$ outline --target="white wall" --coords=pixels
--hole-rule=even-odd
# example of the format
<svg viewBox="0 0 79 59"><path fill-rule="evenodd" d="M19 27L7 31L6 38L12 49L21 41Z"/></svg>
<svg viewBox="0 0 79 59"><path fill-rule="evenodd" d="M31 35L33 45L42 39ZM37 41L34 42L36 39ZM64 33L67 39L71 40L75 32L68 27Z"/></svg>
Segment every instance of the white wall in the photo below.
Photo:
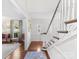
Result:
<svg viewBox="0 0 79 59"><path fill-rule="evenodd" d="M52 18L53 12L52 13L41 13L39 14L39 13L38 14L35 14L33 15L34 17L33 16L31 22L32 23L32 34L31 34L32 38L31 38L32 40L39 40L40 39L40 34L39 33L43 33L47 31L49 24ZM58 34L57 31L60 30L60 24L61 22L65 23L63 21L61 21L59 19L60 16L59 16L59 11L56 14L57 17L54 18L54 19L51 26L50 29L47 35L49 40L52 39L51 37L53 37L55 35L57 36ZM38 32L38 29L37 29L38 28L37 25L40 25L40 32ZM62 26L62 30L64 26ZM42 18L41 16L43 16ZM34 15L36 15L34 16ZM42 15L40 16L40 15ZM35 17L35 16L37 16ZM62 25L63 25L63 24Z"/></svg>
<svg viewBox="0 0 79 59"><path fill-rule="evenodd" d="M51 59L77 59L77 38L75 36L75 39L71 38L73 39L69 41L65 41L65 42L58 45L55 46L57 47L48 48L48 50L47 50L49 54Z"/></svg>
<svg viewBox="0 0 79 59"><path fill-rule="evenodd" d="M54 0L56 1L50 0L51 1L47 0L32 0L34 1L30 0L27 0L27 4L26 2L27 6L27 10L30 17L31 16L32 21L31 19L32 26L32 30L31 37L32 41L39 41L41 39L40 36L41 38L40 33L46 32L50 21L52 17L54 11L59 0ZM40 29L41 31L39 34L37 27L38 29L37 25L40 25Z"/></svg>
<svg viewBox="0 0 79 59"><path fill-rule="evenodd" d="M56 6L56 5L59 0L27 0L27 8L29 12L52 12Z"/></svg>
<svg viewBox="0 0 79 59"><path fill-rule="evenodd" d="M12 4L11 0L2 0L2 16L9 17L12 19L24 19L25 17L24 16L16 6Z"/></svg>
<svg viewBox="0 0 79 59"><path fill-rule="evenodd" d="M27 9L26 0L10 0L6 1L8 0L3 0L2 2L3 6L2 4L3 9L2 7L3 11L2 13L4 17L7 17L11 19L9 20L23 20L23 32L25 35L25 49L27 49L30 43L30 32L28 30L28 16ZM7 20L7 19L6 18L6 20Z"/></svg>
<svg viewBox="0 0 79 59"><path fill-rule="evenodd" d="M27 18L23 20L23 32L25 35L24 39L25 38L24 40L25 44L25 49L26 51L29 46L31 41L31 35L30 37L31 32L29 32L28 27L28 16Z"/></svg>
<svg viewBox="0 0 79 59"><path fill-rule="evenodd" d="M41 33L46 32L48 25L49 22L48 19L44 19L46 20L42 19L37 20L39 19L35 19L31 20L32 22L31 21L32 25L32 29L31 33L32 31L31 36L32 38L30 39L35 40L40 40L41 39L40 34ZM38 24L40 27L41 28L38 28ZM40 29L40 32L37 31Z"/></svg>
<svg viewBox="0 0 79 59"><path fill-rule="evenodd" d="M42 32L46 32L50 21L51 19L57 4L59 0L54 1L52 0L48 1L50 0L32 0L34 1L28 0L13 0L21 7L19 8L23 8L22 9L26 14L28 11L28 16L30 16L32 20L31 21L32 25L32 29L31 38L33 41L36 40L40 40L40 36L38 31L37 30L37 25L40 25L41 30L41 34ZM56 19L55 21L57 21ZM52 27L51 26L51 28L52 28ZM53 31L54 31L54 30L53 29Z"/></svg>
<svg viewBox="0 0 79 59"><path fill-rule="evenodd" d="M10 33L10 19L8 18L5 19L4 17L2 20L2 33ZM6 21L6 19L7 19L7 20Z"/></svg>

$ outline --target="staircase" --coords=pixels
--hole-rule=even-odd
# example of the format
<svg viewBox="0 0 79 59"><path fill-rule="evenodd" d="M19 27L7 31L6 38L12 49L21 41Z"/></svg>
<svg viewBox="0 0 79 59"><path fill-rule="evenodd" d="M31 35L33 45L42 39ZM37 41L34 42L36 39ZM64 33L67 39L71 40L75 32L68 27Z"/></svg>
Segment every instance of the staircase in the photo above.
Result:
<svg viewBox="0 0 79 59"><path fill-rule="evenodd" d="M65 24L69 26L68 28L67 26L67 31L68 29L67 33L64 34L64 31L63 33L63 37L60 37L62 33L59 32L57 33L60 33L60 36L53 36L53 39L50 39L47 43L46 41L44 48L43 46L42 50L47 50L47 48L51 47L53 45L58 44L56 43L61 42L69 39L70 38L74 38L74 36L77 36L77 24L76 26L77 22L75 22L71 23L73 22ZM70 21L69 20L69 22L70 22ZM71 29L71 30L70 31L70 29ZM46 34L45 33L45 35L46 35ZM54 39L56 40L53 40Z"/></svg>
<svg viewBox="0 0 79 59"><path fill-rule="evenodd" d="M77 20L75 16L73 19L70 19L68 15L68 18L64 18L67 15L63 16L63 13L66 13L68 10L67 10L67 7L65 7L60 4L63 4L64 0L59 0L58 4L57 5L56 9L56 8L47 30L45 33L41 33L41 37L42 35L45 35L45 37L48 37L48 36L50 33L49 33L50 28L52 24L54 26L53 30L55 31L53 33L56 33L57 35L54 35L55 34L51 35L52 37L51 39L48 39L48 38L43 41L44 46L42 48L41 50L43 50L43 51L47 51L49 48L50 50L54 48L57 49L57 50L64 57L64 59L69 59L69 58L67 58L67 56L65 56L59 48L56 47L56 45L60 45L61 43L63 43L74 40L76 37L77 36ZM60 16L58 20L59 22L57 23L57 21L56 21L55 16L57 15L57 11L59 11L60 10L60 15L59 15ZM64 11L64 10L66 8L67 11ZM77 11L75 10L74 12ZM61 10L60 8L62 8ZM72 1L69 1L72 2ZM66 19L68 19L66 20ZM56 27L56 26L58 26ZM67 3L67 2L66 2ZM71 6L71 5L70 5ZM72 9L73 10L73 9ZM71 14L70 14L71 15ZM55 30L54 29L55 29ZM49 34L48 34L49 33Z"/></svg>

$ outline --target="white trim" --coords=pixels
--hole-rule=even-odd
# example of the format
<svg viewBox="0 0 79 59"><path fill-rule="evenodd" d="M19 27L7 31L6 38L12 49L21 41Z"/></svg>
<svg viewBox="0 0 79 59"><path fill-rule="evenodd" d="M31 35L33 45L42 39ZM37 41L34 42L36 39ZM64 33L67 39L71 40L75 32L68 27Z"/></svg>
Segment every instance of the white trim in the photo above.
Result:
<svg viewBox="0 0 79 59"><path fill-rule="evenodd" d="M27 19L28 14L27 16L26 14L21 8L15 1L16 0L10 0L10 2L22 13Z"/></svg>
<svg viewBox="0 0 79 59"><path fill-rule="evenodd" d="M19 48L20 44L18 43L16 43L16 47L7 53L7 54L4 58L8 57L8 55L9 55L13 52L18 48Z"/></svg>
<svg viewBox="0 0 79 59"><path fill-rule="evenodd" d="M63 59L71 59L69 57L65 55L63 51L62 51L56 46L53 47L65 58Z"/></svg>
<svg viewBox="0 0 79 59"><path fill-rule="evenodd" d="M64 42L67 42L74 39L75 37L76 39L77 33L75 30L73 33L70 33L72 34L68 36L70 37L66 36L66 38L60 39L59 42L56 43L49 47L47 48L49 49L60 44Z"/></svg>

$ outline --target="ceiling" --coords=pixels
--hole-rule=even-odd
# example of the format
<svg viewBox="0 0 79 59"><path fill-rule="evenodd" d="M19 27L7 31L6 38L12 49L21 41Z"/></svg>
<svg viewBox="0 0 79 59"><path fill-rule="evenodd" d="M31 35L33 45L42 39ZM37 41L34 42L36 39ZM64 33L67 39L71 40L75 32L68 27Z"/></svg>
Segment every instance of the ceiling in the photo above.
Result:
<svg viewBox="0 0 79 59"><path fill-rule="evenodd" d="M11 17L12 19L23 19L26 18L24 17L27 14L30 17L30 19L32 19L32 22L36 23L36 22L39 23L40 22L43 25L45 23L46 26L47 26L45 31L47 30L47 28L53 15L55 9L59 0L2 0L2 9L4 10L2 11L3 16L6 16L6 17ZM11 1L15 1L16 3L15 5ZM18 7L20 7L20 9L16 7L16 4L18 5ZM44 28L45 26L43 27ZM21 10L20 9L21 9Z"/></svg>
<svg viewBox="0 0 79 59"><path fill-rule="evenodd" d="M2 0L2 15L3 17L7 17L13 19L21 19L25 18L23 14L17 9L19 8L17 8L12 4L10 0Z"/></svg>
<svg viewBox="0 0 79 59"><path fill-rule="evenodd" d="M53 14L58 2L60 1L58 0L15 0L18 5L24 10L24 12L28 14L28 16L30 16L33 21L36 21L36 19L39 23L42 19L45 23L45 19L46 21L47 25L50 21L53 15ZM48 23L47 24L47 22L48 22Z"/></svg>
<svg viewBox="0 0 79 59"><path fill-rule="evenodd" d="M23 13L28 13L29 16L33 19L51 19L53 13L59 0L13 0L20 6L18 7L22 7L20 8L25 12ZM2 0L2 5L3 13L2 11L3 16L7 16L15 18L24 18L24 15L12 4L10 0Z"/></svg>
<svg viewBox="0 0 79 59"><path fill-rule="evenodd" d="M18 5L23 9L25 13L28 13L28 17L29 15L31 20L32 26L32 32L36 31L38 23L41 27L41 32L46 32L48 27L51 20L56 7L59 1L60 0L15 0Z"/></svg>

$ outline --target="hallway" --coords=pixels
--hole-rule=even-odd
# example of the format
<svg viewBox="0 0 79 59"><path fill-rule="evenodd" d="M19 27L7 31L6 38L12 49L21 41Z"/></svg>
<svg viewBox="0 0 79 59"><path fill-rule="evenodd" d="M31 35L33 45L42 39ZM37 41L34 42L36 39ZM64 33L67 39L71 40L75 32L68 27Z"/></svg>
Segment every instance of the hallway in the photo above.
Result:
<svg viewBox="0 0 79 59"><path fill-rule="evenodd" d="M9 41L13 42L17 41L17 43L23 41L24 43L17 47L17 48L15 47L18 45L11 45L12 48L16 48L15 50L11 49L13 50L11 54L8 54L9 51L10 53L11 48L8 48L8 46L3 48L2 50L4 50L8 53L6 53L8 56L2 59L31 59L31 58L34 59L78 59L76 58L77 50L76 44L77 42L77 10L76 12L77 8L77 0L3 0L2 3L3 3L2 6L3 8L2 15L3 13L2 17L3 23L2 30L3 28L2 35L3 37L2 41ZM18 23L16 22L15 24L15 21L22 21ZM8 40L8 38L13 38L10 40ZM3 43L2 46L4 46ZM10 24L11 22L11 26ZM13 26L12 24L13 22ZM3 56L5 56L4 54ZM17 26L18 25L20 26ZM13 34L10 34L11 33Z"/></svg>
<svg viewBox="0 0 79 59"><path fill-rule="evenodd" d="M7 55L6 59L50 59L48 54L47 51L41 51L41 50L43 43L42 41L32 41L27 51L24 50L24 45L22 43L19 48L18 48L8 56ZM27 58L27 56L28 56L28 57Z"/></svg>
<svg viewBox="0 0 79 59"><path fill-rule="evenodd" d="M25 54L24 45L23 43L20 43L20 46L14 51L9 54L5 59L24 59Z"/></svg>
<svg viewBox="0 0 79 59"><path fill-rule="evenodd" d="M48 56L48 54L47 56L45 51L41 51L41 50L43 43L42 41L32 41L29 47L24 59L49 59Z"/></svg>

